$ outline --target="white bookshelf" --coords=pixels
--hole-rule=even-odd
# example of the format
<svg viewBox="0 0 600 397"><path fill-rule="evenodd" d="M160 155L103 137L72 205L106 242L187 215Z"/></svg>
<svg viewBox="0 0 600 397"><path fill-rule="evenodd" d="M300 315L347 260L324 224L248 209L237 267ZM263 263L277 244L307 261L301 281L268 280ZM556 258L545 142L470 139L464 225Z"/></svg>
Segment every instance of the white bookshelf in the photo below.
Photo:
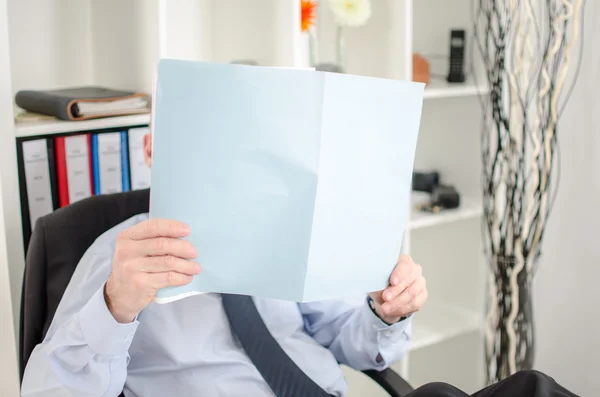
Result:
<svg viewBox="0 0 600 397"><path fill-rule="evenodd" d="M432 302L428 302L426 306L415 320L413 329L414 339L411 348L412 352L429 347L463 335L478 331L481 325L481 320L477 314L458 305L440 303Z"/></svg>
<svg viewBox="0 0 600 397"><path fill-rule="evenodd" d="M480 83L478 84L472 80L469 80L465 83L449 83L439 80L433 79L426 86L424 94L424 99L433 99L446 98L461 97L476 96L485 94L487 90L487 85Z"/></svg>
<svg viewBox="0 0 600 397"><path fill-rule="evenodd" d="M10 100L18 90L96 84L151 93L156 63L161 57L228 63L232 61L251 60L266 66L303 66L299 0L81 0L0 0L0 7L7 7L0 14L0 27L7 23L8 29L0 31L0 57L10 70L10 79L0 86L0 112L4 121L12 119L17 109ZM475 64L466 83L450 84L434 76L427 86L415 165L415 170L439 170L444 183L456 186L461 195L461 207L432 215L410 209L410 220L405 233L404 251L424 266L430 292L430 303L415 317L413 345L408 355L394 367L416 385L435 380L447 381L472 392L483 384L481 322L483 311L483 264L480 246L480 130L481 110L478 96L487 92ZM373 14L367 25L346 31L348 73L406 80L412 79L412 53L447 55L450 28L463 28L471 31L471 0L372 0ZM23 260L22 238L15 147L15 139L149 124L149 114L77 122L49 121L10 123L0 131L0 207L4 214L5 245L0 244L0 265L7 266L15 321L18 317ZM325 0L321 0L316 28L319 41L319 62L335 61L335 28ZM358 373L346 371L351 395L360 395L373 385ZM432 74L446 74L447 60L432 59ZM460 357L446 355L453 351L460 351Z"/></svg>
<svg viewBox="0 0 600 397"><path fill-rule="evenodd" d="M408 227L409 230L414 230L466 220L476 219L482 216L483 210L480 199L469 197L461 197L461 203L459 208L444 210L438 213L431 213L414 210L412 211Z"/></svg>
<svg viewBox="0 0 600 397"><path fill-rule="evenodd" d="M24 122L14 125L15 137L19 138L40 136L60 134L73 132L98 130L122 127L128 127L142 125L146 125L150 123L150 114L140 114L136 115L124 116L87 120L78 122L74 122L57 120L52 120L36 122Z"/></svg>
<svg viewBox="0 0 600 397"><path fill-rule="evenodd" d="M14 314L11 294L13 285L8 266L16 264L12 260L17 256L22 254L22 248L12 249L10 245L15 242L11 238L10 233L19 221L19 215L10 212L15 212L14 196L9 189L14 189L16 185L16 175L13 170L15 157L14 153L7 149L14 145L14 138L11 133L12 123L12 93L10 87L11 80L8 53L9 49L7 37L8 29L5 22L7 18L6 0L0 0L0 321L0 350L1 354L0 365L0 396L17 397L19 393L19 387L18 368L16 359L17 345L15 338L16 333L11 321Z"/></svg>

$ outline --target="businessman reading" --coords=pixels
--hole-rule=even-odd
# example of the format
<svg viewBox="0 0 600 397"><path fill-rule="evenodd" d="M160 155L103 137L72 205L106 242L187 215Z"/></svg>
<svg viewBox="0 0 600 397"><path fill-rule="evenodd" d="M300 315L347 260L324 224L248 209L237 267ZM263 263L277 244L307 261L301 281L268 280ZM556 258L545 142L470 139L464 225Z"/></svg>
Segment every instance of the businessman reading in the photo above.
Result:
<svg viewBox="0 0 600 397"><path fill-rule="evenodd" d="M320 302L300 303L229 295L209 294L197 295L163 305L153 303L156 291L163 287L185 285L196 275L202 278L202 267L196 260L203 247L195 247L182 238L190 233L188 226L174 220L148 219L147 213L134 217L106 232L87 250L77 267L44 340L34 350L27 364L21 394L26 397L66 396L89 397L117 397L122 393L128 397L199 396L249 396L253 397L342 396L346 394L346 385L339 362L361 371L367 369L382 370L401 358L410 346L412 321L426 302L428 293L422 268L407 256L400 256L384 290L368 294L360 307L333 300ZM538 372L524 371L479 392L477 396L545 397L574 396L549 377ZM415 390L410 397L457 397L467 395L448 384L432 383ZM146 162L151 166L152 158L151 134L144 138Z"/></svg>

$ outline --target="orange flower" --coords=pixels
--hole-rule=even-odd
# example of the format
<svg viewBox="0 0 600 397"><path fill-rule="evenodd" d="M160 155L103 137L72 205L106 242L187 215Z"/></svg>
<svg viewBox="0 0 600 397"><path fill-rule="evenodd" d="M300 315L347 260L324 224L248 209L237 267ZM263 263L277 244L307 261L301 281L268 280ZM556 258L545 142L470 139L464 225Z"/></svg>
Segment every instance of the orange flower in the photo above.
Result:
<svg viewBox="0 0 600 397"><path fill-rule="evenodd" d="M301 0L301 29L303 32L308 31L310 27L314 25L316 16L317 2L310 0Z"/></svg>

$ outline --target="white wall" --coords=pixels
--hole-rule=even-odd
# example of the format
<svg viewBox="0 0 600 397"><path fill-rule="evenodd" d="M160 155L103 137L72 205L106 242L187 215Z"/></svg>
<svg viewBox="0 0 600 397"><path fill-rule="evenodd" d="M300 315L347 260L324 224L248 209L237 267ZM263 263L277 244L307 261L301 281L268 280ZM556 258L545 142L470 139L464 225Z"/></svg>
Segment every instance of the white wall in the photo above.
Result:
<svg viewBox="0 0 600 397"><path fill-rule="evenodd" d="M14 329L13 324L13 315L11 301L11 292L9 279L8 264L6 245L6 239L2 206L2 196L0 195L0 396L5 397L17 397L19 394L19 381L17 365L17 360ZM0 176L0 193L2 190L2 181ZM2 6L3 0L0 0L0 9Z"/></svg>
<svg viewBox="0 0 600 397"><path fill-rule="evenodd" d="M600 217L597 206L600 189L600 81L600 50L596 42L600 39L600 28L597 22L600 17L600 4L595 0L587 0L585 27L585 51L580 77L570 102L560 122L559 138L562 156L562 171L559 194L554 211L551 216L539 270L535 282L535 301L537 345L536 367L552 376L578 395L587 396L597 395L600 388L600 258Z"/></svg>
<svg viewBox="0 0 600 397"><path fill-rule="evenodd" d="M15 339L13 324L13 310L11 304L11 293L8 260L9 254L7 244L7 234L11 229L5 227L6 220L3 204L3 191L15 187L16 182L12 176L3 174L1 170L11 170L11 168L4 167L0 164L0 397L17 397L19 394ZM13 123L12 106L12 92L10 86L10 73L8 41L7 10L6 0L0 0L0 145L14 145L12 130ZM15 161L11 155L8 159L0 159L0 161Z"/></svg>

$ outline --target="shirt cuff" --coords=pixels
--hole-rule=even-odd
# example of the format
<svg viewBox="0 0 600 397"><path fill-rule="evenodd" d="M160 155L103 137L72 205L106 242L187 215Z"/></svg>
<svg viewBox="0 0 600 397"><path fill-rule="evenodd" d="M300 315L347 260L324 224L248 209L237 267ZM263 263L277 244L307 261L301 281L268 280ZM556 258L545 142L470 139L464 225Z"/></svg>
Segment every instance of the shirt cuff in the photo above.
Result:
<svg viewBox="0 0 600 397"><path fill-rule="evenodd" d="M127 353L139 324L137 320L127 324L118 323L108 309L104 296L104 283L101 288L95 293L79 313L79 321L83 336L89 347L98 354L107 356Z"/></svg>
<svg viewBox="0 0 600 397"><path fill-rule="evenodd" d="M377 353L374 359L375 363L375 369L382 370L387 367L390 363L394 362L401 358L406 353L411 339L413 314L398 322L390 325L383 321L379 317L370 306L366 299L363 309L363 316L371 329L375 330L375 337L377 348Z"/></svg>

